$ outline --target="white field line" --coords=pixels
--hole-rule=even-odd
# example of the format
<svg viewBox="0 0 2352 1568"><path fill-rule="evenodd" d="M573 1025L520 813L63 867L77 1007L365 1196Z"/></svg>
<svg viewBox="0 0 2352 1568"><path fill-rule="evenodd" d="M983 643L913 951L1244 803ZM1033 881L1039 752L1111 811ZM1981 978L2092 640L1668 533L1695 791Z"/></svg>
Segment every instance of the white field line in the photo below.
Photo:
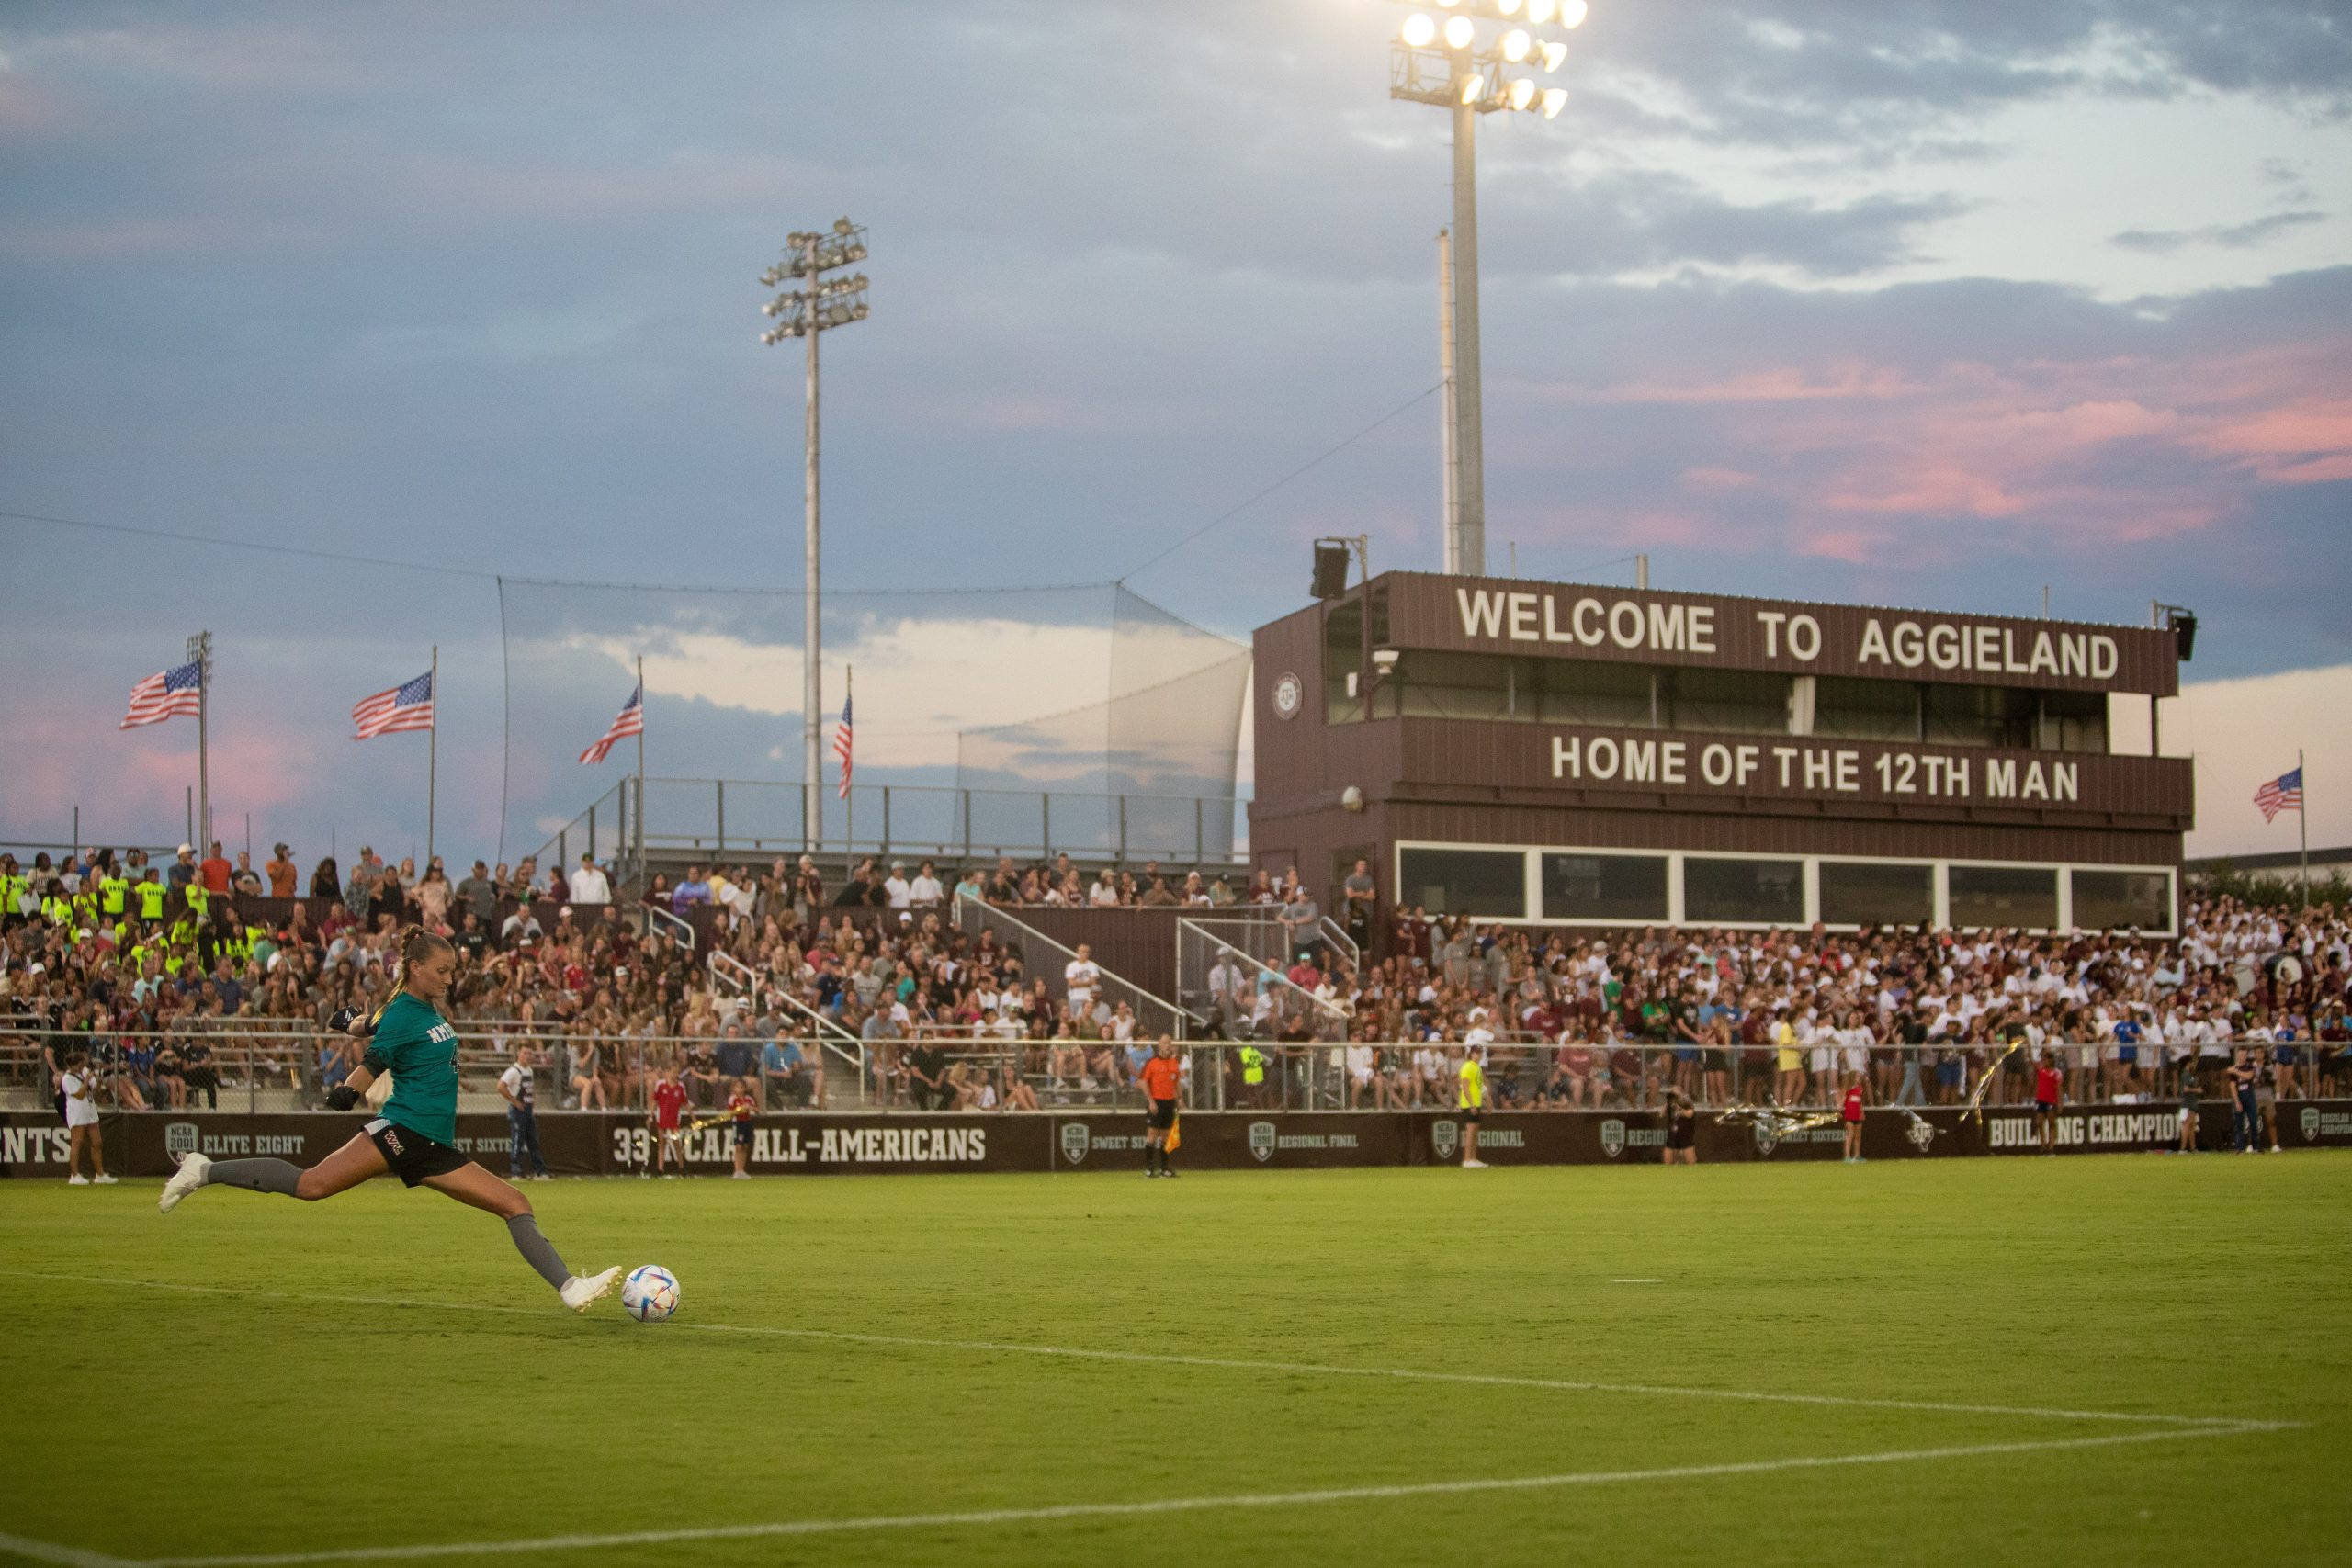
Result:
<svg viewBox="0 0 2352 1568"><path fill-rule="evenodd" d="M40 1563L60 1565L63 1568L140 1568L137 1564L109 1555L0 1532L0 1554L9 1554Z"/></svg>
<svg viewBox="0 0 2352 1568"><path fill-rule="evenodd" d="M2009 1405L1533 1378L1490 1374L1293 1362L775 1326L715 1324L672 1319L647 1332L695 1332L808 1340L1269 1373L1359 1378L1539 1390L2059 1420L2116 1422L2232 1432L2262 1425L2245 1418ZM560 1310L455 1302L301 1293L72 1274L18 1270L15 1277L187 1293L298 1303L482 1314L550 1319Z"/></svg>
<svg viewBox="0 0 2352 1568"><path fill-rule="evenodd" d="M93 1563L93 1568L288 1568L303 1564L432 1559L664 1545L682 1542L787 1538L880 1530L939 1529L1278 1507L1770 1473L1794 1471L1942 1461L2223 1437L2278 1429L2289 1423L2245 1422L2225 1427L2170 1428L2097 1436L1615 1471L1360 1486L1126 1502L1092 1503L605 1533L582 1533L522 1540L345 1548L321 1551L155 1558L138 1564Z"/></svg>

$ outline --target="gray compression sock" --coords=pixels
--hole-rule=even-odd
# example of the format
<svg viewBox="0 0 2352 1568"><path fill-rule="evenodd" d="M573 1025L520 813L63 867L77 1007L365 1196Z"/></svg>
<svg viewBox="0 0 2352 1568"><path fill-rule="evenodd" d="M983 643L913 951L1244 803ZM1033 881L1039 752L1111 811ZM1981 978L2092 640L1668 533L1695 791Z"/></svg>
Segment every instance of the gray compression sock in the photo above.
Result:
<svg viewBox="0 0 2352 1568"><path fill-rule="evenodd" d="M285 1160L268 1157L213 1161L206 1175L205 1185L228 1184L260 1192L295 1196L301 1168Z"/></svg>
<svg viewBox="0 0 2352 1568"><path fill-rule="evenodd" d="M525 1258L552 1287L560 1290L571 1276L553 1247L540 1233L533 1214L526 1213L511 1217L507 1223L515 1246Z"/></svg>

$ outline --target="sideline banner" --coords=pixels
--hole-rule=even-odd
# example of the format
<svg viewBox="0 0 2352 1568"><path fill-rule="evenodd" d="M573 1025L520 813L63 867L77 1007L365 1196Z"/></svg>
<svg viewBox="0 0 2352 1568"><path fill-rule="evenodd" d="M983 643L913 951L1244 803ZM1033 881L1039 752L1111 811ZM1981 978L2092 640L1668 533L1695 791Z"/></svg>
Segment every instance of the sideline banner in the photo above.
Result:
<svg viewBox="0 0 2352 1568"><path fill-rule="evenodd" d="M760 1115L750 1125L749 1169L762 1175L1141 1169L1145 1121L1142 1112L1058 1111L1043 1114ZM1439 1165L1460 1160L1467 1124L1453 1111L1191 1113L1183 1117L1179 1167L1205 1169L1285 1169ZM366 1118L321 1112L262 1114L209 1111L111 1114L101 1122L107 1168L117 1175L154 1178L168 1174L180 1154L199 1151L218 1159L269 1156L308 1167L352 1138ZM1656 1164L1666 1135L1657 1111L1604 1111L1494 1112L1479 1124L1479 1156L1492 1164ZM1926 1107L1914 1117L1879 1107L1865 1114L1863 1151L1871 1160L2039 1154L2040 1143L2030 1107L1985 1107L1981 1122L1956 1107ZM537 1117L540 1147L549 1173L564 1176L630 1175L652 1168L655 1143L641 1115L555 1111ZM2177 1145L2179 1119L2173 1104L2098 1104L2064 1108L2057 1116L2057 1153L2162 1151ZM1844 1129L1834 1123L1781 1137L1702 1113L1696 1140L1702 1163L1838 1159ZM63 1178L69 1137L51 1112L0 1112L0 1177ZM2285 1148L2352 1147L2352 1100L2290 1101L2277 1106L2278 1138ZM509 1129L505 1116L481 1112L458 1117L458 1147L499 1174L508 1171ZM724 1123L682 1136L685 1171L715 1175L732 1169L734 1126ZM2198 1147L2211 1152L2232 1146L2230 1106L2209 1100L2201 1111Z"/></svg>

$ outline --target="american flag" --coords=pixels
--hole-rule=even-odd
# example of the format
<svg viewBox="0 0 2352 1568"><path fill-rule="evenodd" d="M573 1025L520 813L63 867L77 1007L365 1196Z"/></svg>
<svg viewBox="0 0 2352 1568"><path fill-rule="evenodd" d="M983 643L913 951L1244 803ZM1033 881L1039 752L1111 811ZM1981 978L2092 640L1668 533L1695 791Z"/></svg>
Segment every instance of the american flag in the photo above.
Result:
<svg viewBox="0 0 2352 1568"><path fill-rule="evenodd" d="M198 716L201 699L202 661L196 660L153 674L133 685L128 712L119 728L125 729L181 716Z"/></svg>
<svg viewBox="0 0 2352 1568"><path fill-rule="evenodd" d="M628 737L640 735L644 729L640 686L633 692L605 733L579 757L582 765L594 765L604 761L617 740Z"/></svg>
<svg viewBox="0 0 2352 1568"><path fill-rule="evenodd" d="M841 759L841 772L837 795L845 801L849 796L853 773L854 737L851 698L845 696L842 716L832 748Z"/></svg>
<svg viewBox="0 0 2352 1568"><path fill-rule="evenodd" d="M2302 807L2302 770L2300 766L2259 786L2254 796L2254 802L2261 810L2267 823L2282 810L2301 811Z"/></svg>
<svg viewBox="0 0 2352 1568"><path fill-rule="evenodd" d="M369 696L356 705L352 715L356 729L354 739L365 739L393 732L432 729L435 725L433 676L429 671L403 684Z"/></svg>

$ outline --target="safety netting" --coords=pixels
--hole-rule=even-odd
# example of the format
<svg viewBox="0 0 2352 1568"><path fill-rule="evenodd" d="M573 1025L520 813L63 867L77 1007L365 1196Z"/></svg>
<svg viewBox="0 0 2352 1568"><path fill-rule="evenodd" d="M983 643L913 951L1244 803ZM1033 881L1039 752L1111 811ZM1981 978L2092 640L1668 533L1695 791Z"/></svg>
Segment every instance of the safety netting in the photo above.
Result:
<svg viewBox="0 0 2352 1568"><path fill-rule="evenodd" d="M798 592L504 580L500 590L506 692L505 819L509 846L534 847L637 766L636 741L623 739L600 764L576 761L609 725L643 671L647 822L653 832L690 820L697 836L722 812L729 842L924 843L991 847L1231 851L1239 728L1249 682L1250 650L1114 583L921 592L826 591L823 632L823 780L816 834L803 822L803 596ZM854 693L855 780L850 800L837 798L833 734Z"/></svg>

